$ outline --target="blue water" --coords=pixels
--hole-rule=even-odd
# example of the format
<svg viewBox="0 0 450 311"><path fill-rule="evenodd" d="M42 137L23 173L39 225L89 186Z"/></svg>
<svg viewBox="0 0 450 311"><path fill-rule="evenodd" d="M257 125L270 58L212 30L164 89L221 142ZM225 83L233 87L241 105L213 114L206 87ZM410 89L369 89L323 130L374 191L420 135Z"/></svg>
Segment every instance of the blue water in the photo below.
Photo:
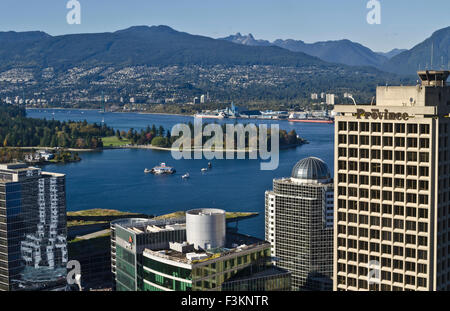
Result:
<svg viewBox="0 0 450 311"><path fill-rule="evenodd" d="M333 172L334 126L329 124L290 123L285 121L279 121L280 128L287 130L295 129L299 135L307 139L311 143L294 149L280 150L280 165L275 171L260 171L260 160L212 160L213 169L205 173L201 173L201 168L207 167L208 160L173 160L170 152L151 150L107 150L100 152L88 152L80 154L83 160L79 163L48 165L45 170L66 174L67 209L71 211L96 208L115 209L123 211L144 213L157 215L196 208L214 207L232 211L260 212L259 217L241 222L239 228L240 232L264 238L264 192L272 188L272 179L290 176L291 171L296 162L306 157L316 156L324 160ZM153 124L170 129L174 124L193 121L192 117L127 113L102 113L90 110L33 110L27 110L28 117L62 120L83 120L99 123L104 119L107 125L120 130L141 129ZM144 174L144 168L151 168L163 161L176 168L177 174L170 176L157 176ZM192 177L186 181L180 177L188 171ZM272 123L277 121L256 121Z"/></svg>

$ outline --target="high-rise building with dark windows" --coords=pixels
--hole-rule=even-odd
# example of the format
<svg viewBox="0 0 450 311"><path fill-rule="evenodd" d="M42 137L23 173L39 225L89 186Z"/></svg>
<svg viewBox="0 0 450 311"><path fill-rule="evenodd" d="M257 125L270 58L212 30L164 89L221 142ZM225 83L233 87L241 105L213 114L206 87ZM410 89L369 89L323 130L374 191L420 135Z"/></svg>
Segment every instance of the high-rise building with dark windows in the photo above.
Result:
<svg viewBox="0 0 450 311"><path fill-rule="evenodd" d="M39 168L29 167L24 164L0 164L0 291L55 289L64 287L66 283L66 266L68 258L67 251L66 230L65 175L43 172Z"/></svg>
<svg viewBox="0 0 450 311"><path fill-rule="evenodd" d="M275 260L275 265L291 272L291 285L293 290L332 290L333 250L333 182L328 167L321 159L311 157L299 161L294 167L290 178L274 179L273 184L273 190L265 193L265 239L271 243L271 255Z"/></svg>
<svg viewBox="0 0 450 311"><path fill-rule="evenodd" d="M375 105L335 105L336 116L335 137L335 233L334 256L334 290L361 290L388 291L421 290L450 290L450 114L450 88L446 84L450 71L426 71L418 73L422 83L414 86L378 86Z"/></svg>

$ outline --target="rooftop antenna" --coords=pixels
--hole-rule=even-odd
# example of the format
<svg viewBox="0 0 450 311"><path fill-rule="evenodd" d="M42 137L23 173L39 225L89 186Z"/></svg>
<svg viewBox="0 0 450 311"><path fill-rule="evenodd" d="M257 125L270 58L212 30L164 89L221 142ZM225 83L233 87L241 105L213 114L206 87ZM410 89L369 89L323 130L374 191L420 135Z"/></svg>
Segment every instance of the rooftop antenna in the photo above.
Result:
<svg viewBox="0 0 450 311"><path fill-rule="evenodd" d="M434 54L433 56L434 52L434 42L432 42L431 49L431 70L433 67L433 58Z"/></svg>
<svg viewBox="0 0 450 311"><path fill-rule="evenodd" d="M352 95L353 94L347 94L347 98L350 98L353 102L356 107L357 105L357 104L355 100Z"/></svg>

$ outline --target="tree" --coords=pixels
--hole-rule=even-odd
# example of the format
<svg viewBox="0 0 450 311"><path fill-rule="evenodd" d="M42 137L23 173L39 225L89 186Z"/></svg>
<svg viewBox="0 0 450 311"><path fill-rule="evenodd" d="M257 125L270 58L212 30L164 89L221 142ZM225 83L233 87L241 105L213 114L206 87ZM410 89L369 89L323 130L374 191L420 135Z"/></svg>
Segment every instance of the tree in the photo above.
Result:
<svg viewBox="0 0 450 311"><path fill-rule="evenodd" d="M166 147L168 146L168 142L167 138L158 136L158 137L153 138L151 142L152 146L161 147Z"/></svg>
<svg viewBox="0 0 450 311"><path fill-rule="evenodd" d="M159 128L159 132L158 130L159 136L163 137L165 132L164 127L161 125Z"/></svg>

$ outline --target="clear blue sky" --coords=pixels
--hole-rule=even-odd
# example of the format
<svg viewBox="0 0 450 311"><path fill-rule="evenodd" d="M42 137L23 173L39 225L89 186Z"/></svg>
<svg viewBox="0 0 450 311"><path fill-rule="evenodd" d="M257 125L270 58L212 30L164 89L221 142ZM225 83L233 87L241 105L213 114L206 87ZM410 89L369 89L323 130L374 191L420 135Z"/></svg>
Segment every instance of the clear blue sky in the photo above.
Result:
<svg viewBox="0 0 450 311"><path fill-rule="evenodd" d="M257 38L272 40L279 38L286 39L290 38L311 42L327 40L348 39L359 42L376 51L387 51L393 48L410 48L431 35L435 30L450 26L450 0L381 0L382 16L381 25L369 25L366 21L367 10L366 5L368 0L147 0L79 0L82 6L82 25L67 25L66 20L66 4L68 0L0 0L0 31L20 31L41 30L53 35L90 32L108 32L136 25L168 25L178 30L217 38L240 32L244 34L251 33Z"/></svg>

